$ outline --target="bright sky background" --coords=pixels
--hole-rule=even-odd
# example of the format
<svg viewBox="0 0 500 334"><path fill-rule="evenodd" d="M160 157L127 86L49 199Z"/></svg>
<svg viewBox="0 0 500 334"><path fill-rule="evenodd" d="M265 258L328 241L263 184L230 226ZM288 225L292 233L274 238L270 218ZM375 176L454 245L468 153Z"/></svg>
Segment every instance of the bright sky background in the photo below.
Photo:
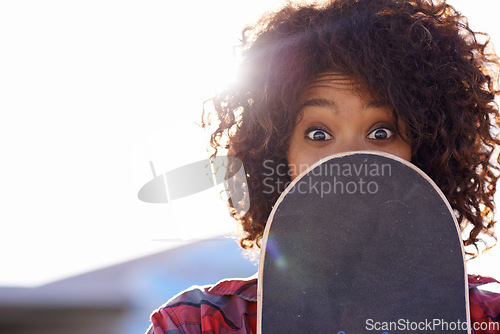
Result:
<svg viewBox="0 0 500 334"><path fill-rule="evenodd" d="M205 136L192 122L199 120L202 101L210 96L215 88L231 78L232 49L244 24L253 20L276 2L262 0L168 1L113 1L109 0L63 1L0 1L0 154L0 286L33 286L163 250L187 241L223 234L234 230L216 188L166 205L143 203L137 199L137 192L152 176L149 161L153 162L158 175L176 167L205 158ZM495 42L500 37L494 0L475 1L458 0L450 2L468 16L474 28L490 32ZM500 277L499 255L480 260L485 266L476 269Z"/></svg>

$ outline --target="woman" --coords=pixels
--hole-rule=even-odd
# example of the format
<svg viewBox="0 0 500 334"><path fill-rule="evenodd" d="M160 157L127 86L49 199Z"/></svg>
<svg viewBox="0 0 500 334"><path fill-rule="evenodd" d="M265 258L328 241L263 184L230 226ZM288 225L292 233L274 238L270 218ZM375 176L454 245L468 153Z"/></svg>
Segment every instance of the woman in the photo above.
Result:
<svg viewBox="0 0 500 334"><path fill-rule="evenodd" d="M494 153L494 146L500 143L493 133L493 126L498 124L499 114L494 99L497 92L498 60L484 36L471 30L465 18L444 2L432 3L428 0L336 0L315 5L288 5L244 30L242 41L242 63L239 84L214 97L215 115L204 115L205 125L215 120L217 127L210 141L215 150L225 149L242 161L246 171L250 206L248 212L239 212L232 202L233 216L242 227L241 246L246 249L258 249L267 218L283 187L268 187L269 168L276 171L283 165L288 166L288 173L271 173L272 184L287 184L306 167L326 156L344 151L376 150L394 154L415 164L432 178L448 199L464 232L464 244L470 256L478 256L480 241L491 245L493 238L493 197L498 176L498 158ZM256 277L243 280L227 280L212 286L194 289L179 294L152 315L151 333L254 333L256 325ZM478 285L496 281L492 278L469 276L471 323L480 325L500 321L500 295L485 295L477 289ZM500 328L483 330L478 325L475 333L500 333ZM243 191L236 185L232 192Z"/></svg>

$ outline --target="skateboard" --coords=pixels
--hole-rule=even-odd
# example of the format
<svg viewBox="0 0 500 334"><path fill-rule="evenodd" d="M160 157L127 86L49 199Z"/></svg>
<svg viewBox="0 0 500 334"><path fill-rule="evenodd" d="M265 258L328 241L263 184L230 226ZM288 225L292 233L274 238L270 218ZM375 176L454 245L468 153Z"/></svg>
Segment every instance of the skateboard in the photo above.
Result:
<svg viewBox="0 0 500 334"><path fill-rule="evenodd" d="M284 190L270 214L263 237L258 277L258 300L257 333L269 334L284 333L324 333L347 334L374 333L470 333L468 291L464 252L459 227L450 206L442 192L430 178L414 165L393 155L377 152L347 152L320 160L299 176Z"/></svg>

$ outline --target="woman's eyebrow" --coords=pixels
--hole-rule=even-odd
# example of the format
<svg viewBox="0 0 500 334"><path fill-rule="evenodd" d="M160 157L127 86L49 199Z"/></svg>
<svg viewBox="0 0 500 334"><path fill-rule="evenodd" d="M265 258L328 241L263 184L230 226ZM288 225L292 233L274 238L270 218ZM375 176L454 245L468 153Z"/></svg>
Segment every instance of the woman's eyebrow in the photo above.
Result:
<svg viewBox="0 0 500 334"><path fill-rule="evenodd" d="M380 101L376 100L369 100L367 104L366 103L366 107L371 108L384 108L388 106L384 103Z"/></svg>

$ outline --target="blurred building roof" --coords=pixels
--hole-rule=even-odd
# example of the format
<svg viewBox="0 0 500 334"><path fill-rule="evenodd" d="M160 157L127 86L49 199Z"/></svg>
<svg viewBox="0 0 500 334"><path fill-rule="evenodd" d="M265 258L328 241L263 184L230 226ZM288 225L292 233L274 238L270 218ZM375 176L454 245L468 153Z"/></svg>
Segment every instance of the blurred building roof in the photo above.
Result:
<svg viewBox="0 0 500 334"><path fill-rule="evenodd" d="M235 241L221 237L188 244L159 253L104 268L34 288L0 288L0 333L61 333L71 331L71 333L143 333L148 326L150 313L177 293L193 285L211 284L228 277L247 277L253 275L258 267L242 256L241 251Z"/></svg>

